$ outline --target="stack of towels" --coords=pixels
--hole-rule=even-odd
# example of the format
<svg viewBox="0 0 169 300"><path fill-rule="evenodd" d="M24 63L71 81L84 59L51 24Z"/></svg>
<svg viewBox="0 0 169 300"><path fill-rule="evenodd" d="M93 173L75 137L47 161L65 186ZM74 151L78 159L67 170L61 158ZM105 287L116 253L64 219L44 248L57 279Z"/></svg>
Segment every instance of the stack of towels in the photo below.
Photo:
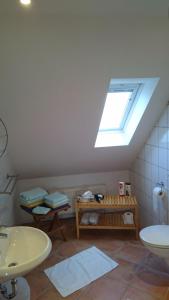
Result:
<svg viewBox="0 0 169 300"><path fill-rule="evenodd" d="M26 207L31 208L41 204L45 201L43 200L46 195L48 195L47 191L41 188L37 187L37 188L20 193L20 197L19 195L20 200L20 204Z"/></svg>
<svg viewBox="0 0 169 300"><path fill-rule="evenodd" d="M55 192L55 193L47 195L44 197L44 201L46 205L52 208L57 208L61 206L63 206L67 204L68 204L69 200L69 197L68 199L67 195L57 192Z"/></svg>
<svg viewBox="0 0 169 300"><path fill-rule="evenodd" d="M50 194L48 194L46 190L43 189L38 187L31 190L20 193L20 199L19 197L20 203L21 205L26 207L29 208L33 208L32 212L34 213L41 214L47 214L53 207L53 209L58 208L65 205L69 203L69 199L67 196L67 195L57 192ZM46 206L42 206L43 203Z"/></svg>

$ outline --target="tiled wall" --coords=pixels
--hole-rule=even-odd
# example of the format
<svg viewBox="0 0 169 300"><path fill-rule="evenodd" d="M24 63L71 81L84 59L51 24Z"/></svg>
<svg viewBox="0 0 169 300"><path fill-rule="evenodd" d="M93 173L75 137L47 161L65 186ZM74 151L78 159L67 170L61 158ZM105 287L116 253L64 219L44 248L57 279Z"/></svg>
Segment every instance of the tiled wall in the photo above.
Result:
<svg viewBox="0 0 169 300"><path fill-rule="evenodd" d="M167 106L164 111L159 121L155 125L148 139L138 155L131 169L131 179L132 185L140 206L140 212L141 226L146 226L154 224L163 224L161 223L169 224L169 201L168 197L169 193L169 106ZM157 215L155 214L153 209L154 205L153 204L154 200L153 194L153 190L156 185L156 182L164 182L166 195L163 200L158 200L158 208Z"/></svg>

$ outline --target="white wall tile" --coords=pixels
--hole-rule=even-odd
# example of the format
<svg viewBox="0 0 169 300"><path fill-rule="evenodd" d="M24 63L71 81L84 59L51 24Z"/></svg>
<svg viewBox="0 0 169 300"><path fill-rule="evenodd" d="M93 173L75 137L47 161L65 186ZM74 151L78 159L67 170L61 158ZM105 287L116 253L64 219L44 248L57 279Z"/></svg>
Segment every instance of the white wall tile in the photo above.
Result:
<svg viewBox="0 0 169 300"><path fill-rule="evenodd" d="M169 172L167 170L167 186L166 187L169 192L169 190ZM169 194L168 192L168 197L169 195Z"/></svg>
<svg viewBox="0 0 169 300"><path fill-rule="evenodd" d="M161 127L167 127L168 125L168 110L166 109L162 115L158 123L158 126Z"/></svg>
<svg viewBox="0 0 169 300"><path fill-rule="evenodd" d="M145 190L146 196L152 197L152 181L147 179L145 181Z"/></svg>
<svg viewBox="0 0 169 300"><path fill-rule="evenodd" d="M152 171L151 164L146 162L145 163L145 172L144 177L151 180L152 178Z"/></svg>
<svg viewBox="0 0 169 300"><path fill-rule="evenodd" d="M145 161L151 163L152 161L152 146L147 144L145 146Z"/></svg>
<svg viewBox="0 0 169 300"><path fill-rule="evenodd" d="M146 195L146 199L145 197L146 201L146 202L144 206L145 208L146 206L146 209L149 213L150 211L152 216L153 214L153 207L152 196L150 195Z"/></svg>
<svg viewBox="0 0 169 300"><path fill-rule="evenodd" d="M149 144L154 146L158 146L158 127L154 127L153 131L152 131L150 136L147 142Z"/></svg>
<svg viewBox="0 0 169 300"><path fill-rule="evenodd" d="M167 224L168 218L167 203L167 197L165 196L164 198L159 200L159 223L162 224Z"/></svg>
<svg viewBox="0 0 169 300"><path fill-rule="evenodd" d="M158 142L158 146L160 147L167 148L168 144L168 128L159 128Z"/></svg>
<svg viewBox="0 0 169 300"><path fill-rule="evenodd" d="M155 185L158 181L159 175L158 177L159 170L158 166L154 165L151 165L152 171L152 184Z"/></svg>
<svg viewBox="0 0 169 300"><path fill-rule="evenodd" d="M166 187L167 187L168 181L167 170L162 168L159 168L159 171L158 182L163 182L165 186Z"/></svg>
<svg viewBox="0 0 169 300"><path fill-rule="evenodd" d="M142 207L140 206L139 212L140 210L140 215L141 227L146 227L150 225L151 224L153 224L153 216L144 208L146 207Z"/></svg>
<svg viewBox="0 0 169 300"><path fill-rule="evenodd" d="M159 153L158 151L159 159L158 157L159 161L159 167L161 167L167 169L168 154L168 153L167 149L162 148L160 149L159 147Z"/></svg>
<svg viewBox="0 0 169 300"><path fill-rule="evenodd" d="M169 149L169 129L168 127L167 138L167 149Z"/></svg>
<svg viewBox="0 0 169 300"><path fill-rule="evenodd" d="M154 146L152 148L152 164L159 166L157 165L159 165L158 162L158 154L159 148Z"/></svg>

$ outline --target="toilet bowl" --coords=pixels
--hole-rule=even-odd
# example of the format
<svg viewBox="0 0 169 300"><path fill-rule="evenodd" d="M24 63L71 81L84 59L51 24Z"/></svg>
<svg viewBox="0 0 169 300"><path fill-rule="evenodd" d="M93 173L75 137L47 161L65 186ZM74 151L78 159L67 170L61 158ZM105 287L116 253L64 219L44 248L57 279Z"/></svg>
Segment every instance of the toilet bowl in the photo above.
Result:
<svg viewBox="0 0 169 300"><path fill-rule="evenodd" d="M153 253L163 258L165 258L169 263L169 225L154 225L145 228L140 231L139 235L141 240L145 246L147 248Z"/></svg>

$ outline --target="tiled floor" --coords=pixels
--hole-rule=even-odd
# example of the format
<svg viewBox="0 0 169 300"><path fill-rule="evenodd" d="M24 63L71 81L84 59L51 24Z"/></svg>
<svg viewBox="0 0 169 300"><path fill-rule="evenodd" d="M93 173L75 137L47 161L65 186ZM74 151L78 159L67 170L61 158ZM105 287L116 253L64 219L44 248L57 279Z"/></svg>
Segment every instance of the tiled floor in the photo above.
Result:
<svg viewBox="0 0 169 300"><path fill-rule="evenodd" d="M151 254L140 242L135 240L134 234L128 231L94 231L90 230L81 232L81 240L76 240L75 231L75 225L74 220L67 220L66 223L67 231L66 229L67 240L65 243L60 239L59 234L53 238L53 248L50 255L41 265L26 276L31 289L31 300L59 300L63 299L70 300L169 300L169 269L163 260ZM97 247L119 263L119 266L99 279L82 289L65 298L60 295L47 278L43 271L44 269L53 265L72 255L93 245Z"/></svg>

